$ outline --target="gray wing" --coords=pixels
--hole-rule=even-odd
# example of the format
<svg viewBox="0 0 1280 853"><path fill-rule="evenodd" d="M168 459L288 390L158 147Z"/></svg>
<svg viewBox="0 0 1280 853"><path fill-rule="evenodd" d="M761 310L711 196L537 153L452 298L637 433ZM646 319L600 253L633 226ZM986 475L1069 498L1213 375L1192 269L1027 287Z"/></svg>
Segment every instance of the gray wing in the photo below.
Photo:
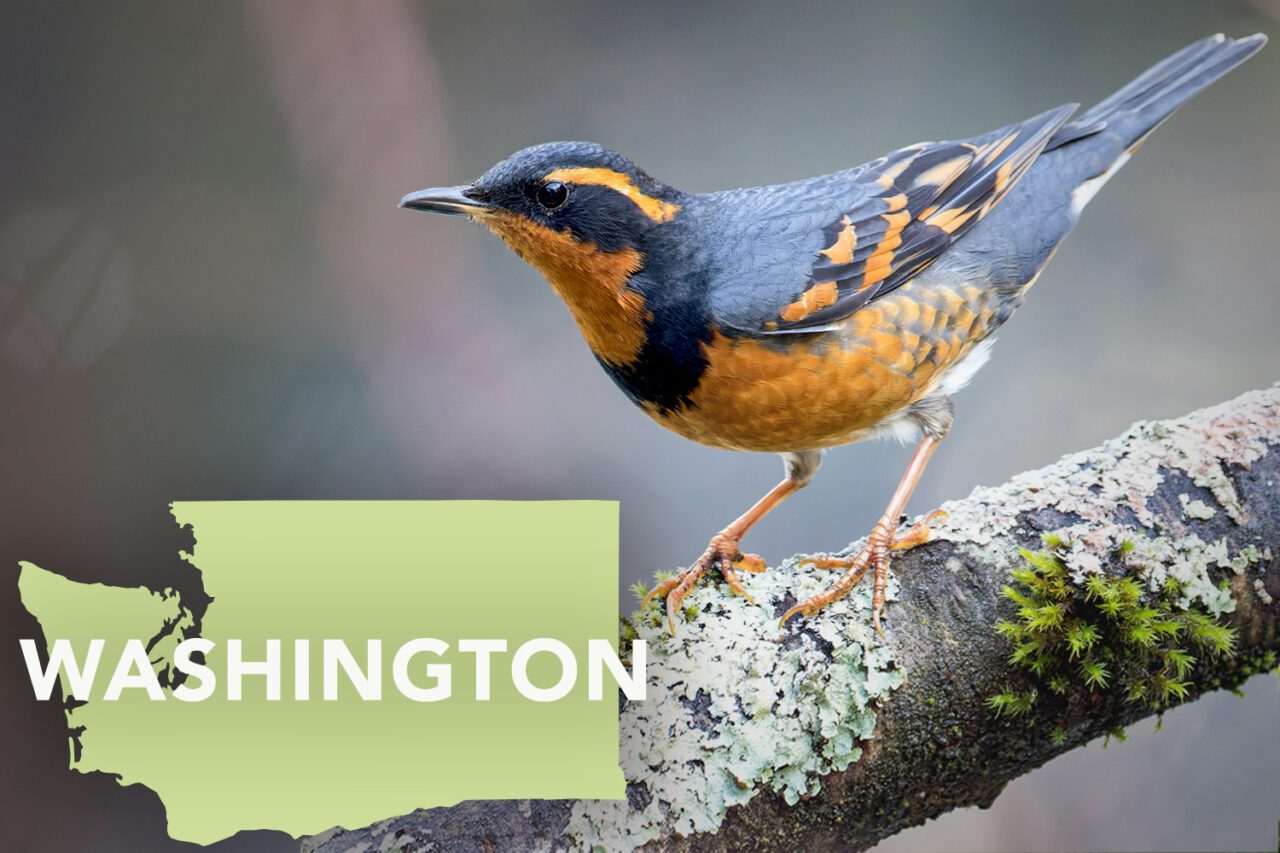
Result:
<svg viewBox="0 0 1280 853"><path fill-rule="evenodd" d="M710 297L711 312L721 326L754 335L816 332L833 325L870 301L891 292L930 265L972 226L983 219L1018 181L1077 106L1068 105L972 140L921 144L905 148L856 169L803 182L722 194L715 200L725 211L724 231L733 231L733 261L720 261Z"/></svg>

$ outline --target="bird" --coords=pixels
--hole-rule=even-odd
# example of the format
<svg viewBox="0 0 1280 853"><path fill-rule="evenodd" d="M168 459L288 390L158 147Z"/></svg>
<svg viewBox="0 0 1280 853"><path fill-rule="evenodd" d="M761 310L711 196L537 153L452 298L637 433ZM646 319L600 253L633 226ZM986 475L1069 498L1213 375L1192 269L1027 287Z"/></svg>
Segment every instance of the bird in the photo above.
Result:
<svg viewBox="0 0 1280 853"><path fill-rule="evenodd" d="M706 193L687 193L656 179L613 150L588 142L553 142L522 149L466 185L425 189L403 196L401 208L467 217L485 227L544 276L568 307L596 360L630 400L660 425L698 443L737 451L778 453L784 461L784 479L713 538L696 562L652 588L641 607L665 595L667 623L672 636L682 602L708 573L717 570L733 594L752 600L740 574L766 570L764 559L739 549L743 536L773 508L812 481L828 448L888 436L916 446L904 475L860 551L848 557L812 557L801 564L840 571L837 581L784 613L778 627L797 615L812 617L873 571L872 625L881 636L890 554L925 543L942 515L936 510L905 530L903 512L933 453L954 424L953 397L989 359L993 333L1011 317L1093 196L1175 109L1265 46L1264 34L1235 39L1219 34L1188 44L1085 112L1070 103L970 139L913 144L854 168L787 183Z"/></svg>

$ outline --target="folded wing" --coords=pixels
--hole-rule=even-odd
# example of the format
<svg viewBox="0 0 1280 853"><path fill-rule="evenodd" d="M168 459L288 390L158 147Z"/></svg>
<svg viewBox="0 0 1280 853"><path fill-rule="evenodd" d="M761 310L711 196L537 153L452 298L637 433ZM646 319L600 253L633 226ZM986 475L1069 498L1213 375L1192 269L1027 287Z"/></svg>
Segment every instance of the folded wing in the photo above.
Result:
<svg viewBox="0 0 1280 853"><path fill-rule="evenodd" d="M1017 124L968 141L929 143L904 148L848 174L861 186L844 189L844 196L854 203L821 226L821 249L813 256L807 278L790 287L766 286L736 291L712 305L720 323L751 334L768 335L816 332L833 325L871 301L889 293L922 271L1002 200L1077 107L1069 104ZM812 222L813 199L796 199L799 220ZM816 186L831 188L830 180Z"/></svg>

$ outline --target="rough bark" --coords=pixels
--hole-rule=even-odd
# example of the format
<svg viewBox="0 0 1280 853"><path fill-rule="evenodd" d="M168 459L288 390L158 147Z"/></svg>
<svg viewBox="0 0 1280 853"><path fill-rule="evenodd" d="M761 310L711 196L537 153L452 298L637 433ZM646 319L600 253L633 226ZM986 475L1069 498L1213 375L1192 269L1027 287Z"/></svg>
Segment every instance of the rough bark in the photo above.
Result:
<svg viewBox="0 0 1280 853"><path fill-rule="evenodd" d="M888 608L884 641L867 630L868 591L864 587L838 606L777 633L776 616L831 579L788 562L750 580L759 607L704 589L693 598L701 609L676 639L664 639L657 626L641 628L651 650L649 700L624 706L620 722L628 798L619 802L521 801L476 802L421 811L354 831L335 831L303 841L306 850L396 849L469 851L648 848L665 850L858 849L959 806L991 804L1008 782L1068 750L1158 711L1125 699L1121 684L1103 691L1075 685L1069 697L1045 697L1029 716L997 716L986 700L1001 691L1032 686L1035 678L1009 662L1010 644L994 631L996 621L1013 617L1015 606L1000 594L1012 569L1025 562L1018 548L1040 549L1046 532L1065 541L1057 553L1078 582L1095 572L1136 577L1152 591L1177 577L1188 605L1214 612L1237 632L1236 654L1215 660L1201 655L1191 675L1189 701L1209 690L1237 685L1259 668L1274 667L1280 632L1280 393L1278 385L1172 421L1141 423L1110 442L942 507L950 514L932 542L895 558L894 574L903 580Z"/></svg>

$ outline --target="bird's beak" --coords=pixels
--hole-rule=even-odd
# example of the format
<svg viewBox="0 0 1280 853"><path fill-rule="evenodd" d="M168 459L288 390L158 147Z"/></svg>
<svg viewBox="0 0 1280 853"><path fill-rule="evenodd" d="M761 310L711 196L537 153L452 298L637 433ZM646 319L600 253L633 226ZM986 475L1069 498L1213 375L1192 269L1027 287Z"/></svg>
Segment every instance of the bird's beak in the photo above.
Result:
<svg viewBox="0 0 1280 853"><path fill-rule="evenodd" d="M430 188L405 195L399 203L399 207L437 213L455 215L478 215L484 213L491 205L467 195L473 188L469 186Z"/></svg>

